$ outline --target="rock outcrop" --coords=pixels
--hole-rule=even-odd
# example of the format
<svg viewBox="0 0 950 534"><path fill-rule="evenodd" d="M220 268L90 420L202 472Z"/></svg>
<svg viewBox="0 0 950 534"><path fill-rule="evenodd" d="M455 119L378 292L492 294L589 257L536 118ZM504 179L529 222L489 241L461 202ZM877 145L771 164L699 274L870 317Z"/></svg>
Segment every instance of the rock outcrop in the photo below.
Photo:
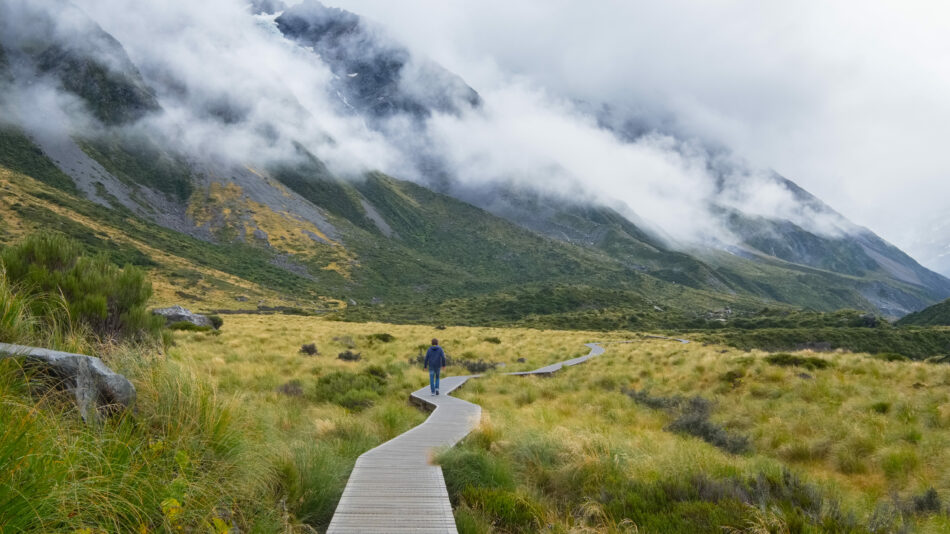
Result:
<svg viewBox="0 0 950 534"><path fill-rule="evenodd" d="M134 403L136 396L135 386L126 378L114 372L96 357L25 346L0 343L0 358L21 357L44 366L49 374L60 379L67 388L73 391L83 419L89 423L98 420L99 408L116 407L129 407Z"/></svg>

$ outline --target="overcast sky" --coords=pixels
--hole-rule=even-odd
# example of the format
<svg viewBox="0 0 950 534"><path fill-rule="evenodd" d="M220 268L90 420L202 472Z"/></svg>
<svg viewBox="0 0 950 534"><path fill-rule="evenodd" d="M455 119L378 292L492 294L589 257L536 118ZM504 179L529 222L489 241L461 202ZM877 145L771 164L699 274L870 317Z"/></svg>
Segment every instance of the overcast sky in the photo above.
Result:
<svg viewBox="0 0 950 534"><path fill-rule="evenodd" d="M945 218L950 199L950 2L862 2L661 1L480 0L327 0L328 4L348 9L383 24L395 37L461 75L477 90L494 90L519 80L563 97L622 106L669 122L680 132L721 143L755 165L770 167L799 183L857 223L865 226L920 257L927 255L915 246L936 222Z"/></svg>

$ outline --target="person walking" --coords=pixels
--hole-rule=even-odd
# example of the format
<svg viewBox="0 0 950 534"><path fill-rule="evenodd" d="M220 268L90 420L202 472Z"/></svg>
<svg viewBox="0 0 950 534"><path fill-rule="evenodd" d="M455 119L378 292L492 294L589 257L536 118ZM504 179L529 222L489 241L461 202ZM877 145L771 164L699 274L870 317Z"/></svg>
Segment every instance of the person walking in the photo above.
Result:
<svg viewBox="0 0 950 534"><path fill-rule="evenodd" d="M428 368L430 379L430 391L431 395L439 395L439 385L441 368L446 365L446 359L444 350L439 344L438 339L432 339L431 344L426 353L424 363L424 370Z"/></svg>

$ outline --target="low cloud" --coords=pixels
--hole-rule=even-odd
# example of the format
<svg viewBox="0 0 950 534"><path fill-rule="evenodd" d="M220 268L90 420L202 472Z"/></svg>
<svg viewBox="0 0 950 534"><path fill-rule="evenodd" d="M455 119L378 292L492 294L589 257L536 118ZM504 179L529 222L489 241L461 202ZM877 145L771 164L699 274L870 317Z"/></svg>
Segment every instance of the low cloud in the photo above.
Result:
<svg viewBox="0 0 950 534"><path fill-rule="evenodd" d="M513 73L562 98L609 104L650 128L729 147L759 168L772 168L798 183L859 224L867 226L903 246L922 239L934 228L929 220L945 213L950 195L950 153L943 147L950 134L950 64L945 60L950 38L944 24L950 15L950 4L937 2L867 3L862 1L766 3L749 0L698 3L684 0L657 2L609 0L594 2L551 0L448 2L433 0L336 0L337 5L382 22L400 39L459 73L482 92L507 85Z"/></svg>
<svg viewBox="0 0 950 534"><path fill-rule="evenodd" d="M483 10L421 3L413 17L429 14L454 29L471 15L473 24L493 28L499 40L477 49L467 28L450 39L423 22L420 33L430 39L409 39L412 45L459 70L480 93L483 105L451 113L435 113L421 123L416 116L397 115L368 126L357 114L343 112L339 95L334 93L334 75L312 51L285 39L274 25L273 15L254 15L241 0L141 2L132 10L124 0L75 0L84 13L119 40L156 95L162 109L131 127L159 133L171 146L199 158L264 165L295 156L294 143L301 143L343 176L356 176L369 169L382 169L405 179L431 180L426 162L438 161L438 168L465 185L508 184L530 187L575 200L589 200L631 211L660 233L682 243L736 241L715 216L718 207L734 208L752 215L785 218L814 232L834 236L853 230L843 219L819 206L802 202L767 170L734 157L713 139L723 131L745 132L746 120L684 89L663 94L659 82L690 86L690 74L682 72L652 81L640 79L623 61L631 57L608 14L629 12L620 4L599 5L581 13L575 4L559 4L550 8L530 1L502 11L499 2L490 0ZM9 0L25 10L51 14L59 37L79 43L90 29L79 11L57 9L59 0ZM510 31L527 17L554 17L537 25L541 36L530 34L520 48ZM371 2L359 2L373 14L386 13L397 37L403 36L405 16ZM402 87L414 95L431 95L427 76L407 76ZM746 89L746 105L768 117L769 102ZM808 99L807 80L775 91ZM604 23L604 33L585 45L577 41ZM631 42L646 50L649 35L627 35ZM561 47L547 47L551 31L563 36ZM615 103L614 111L604 114L597 101ZM671 37L685 37L686 30L674 24ZM730 47L713 43L710 53L721 54ZM422 52L409 65L427 65ZM731 90L720 81L714 89L724 95ZM605 120L617 121L613 130L605 128ZM652 7L654 18L668 13ZM729 70L741 81L741 68ZM667 72L653 61L644 64ZM577 16L570 21L562 17L568 12ZM576 76L567 69L579 66Z"/></svg>

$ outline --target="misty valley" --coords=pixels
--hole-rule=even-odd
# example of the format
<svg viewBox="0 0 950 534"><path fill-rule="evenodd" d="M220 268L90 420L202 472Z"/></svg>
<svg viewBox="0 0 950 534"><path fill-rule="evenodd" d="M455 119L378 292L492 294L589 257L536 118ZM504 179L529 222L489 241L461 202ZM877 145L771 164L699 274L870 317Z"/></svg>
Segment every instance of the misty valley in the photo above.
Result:
<svg viewBox="0 0 950 534"><path fill-rule="evenodd" d="M0 413L0 533L249 532L673 533L950 532L950 285L939 181L907 218L868 218L864 202L902 202L870 173L858 195L849 177L832 186L821 176L793 176L785 158L774 169L757 163L784 138L783 157L818 158L794 143L792 122L758 125L729 106L703 111L727 82L683 99L646 98L669 70L627 55L643 42L625 26L659 20L687 49L704 46L674 6L557 6L531 0L515 6L347 0L338 8L315 0L183 1L1 0L0 5ZM740 57L759 37L710 28L709 55L734 45ZM776 58L824 65L836 48L784 53L783 32L775 31ZM784 8L747 8L735 22L783 26ZM646 69L634 83L593 57L606 46L612 62ZM731 8L685 3L681 12L731 19ZM835 18L836 7L802 9L801 26ZM886 172L900 147L862 155ZM766 130L790 136L740 142ZM728 69L703 74L726 81Z"/></svg>

